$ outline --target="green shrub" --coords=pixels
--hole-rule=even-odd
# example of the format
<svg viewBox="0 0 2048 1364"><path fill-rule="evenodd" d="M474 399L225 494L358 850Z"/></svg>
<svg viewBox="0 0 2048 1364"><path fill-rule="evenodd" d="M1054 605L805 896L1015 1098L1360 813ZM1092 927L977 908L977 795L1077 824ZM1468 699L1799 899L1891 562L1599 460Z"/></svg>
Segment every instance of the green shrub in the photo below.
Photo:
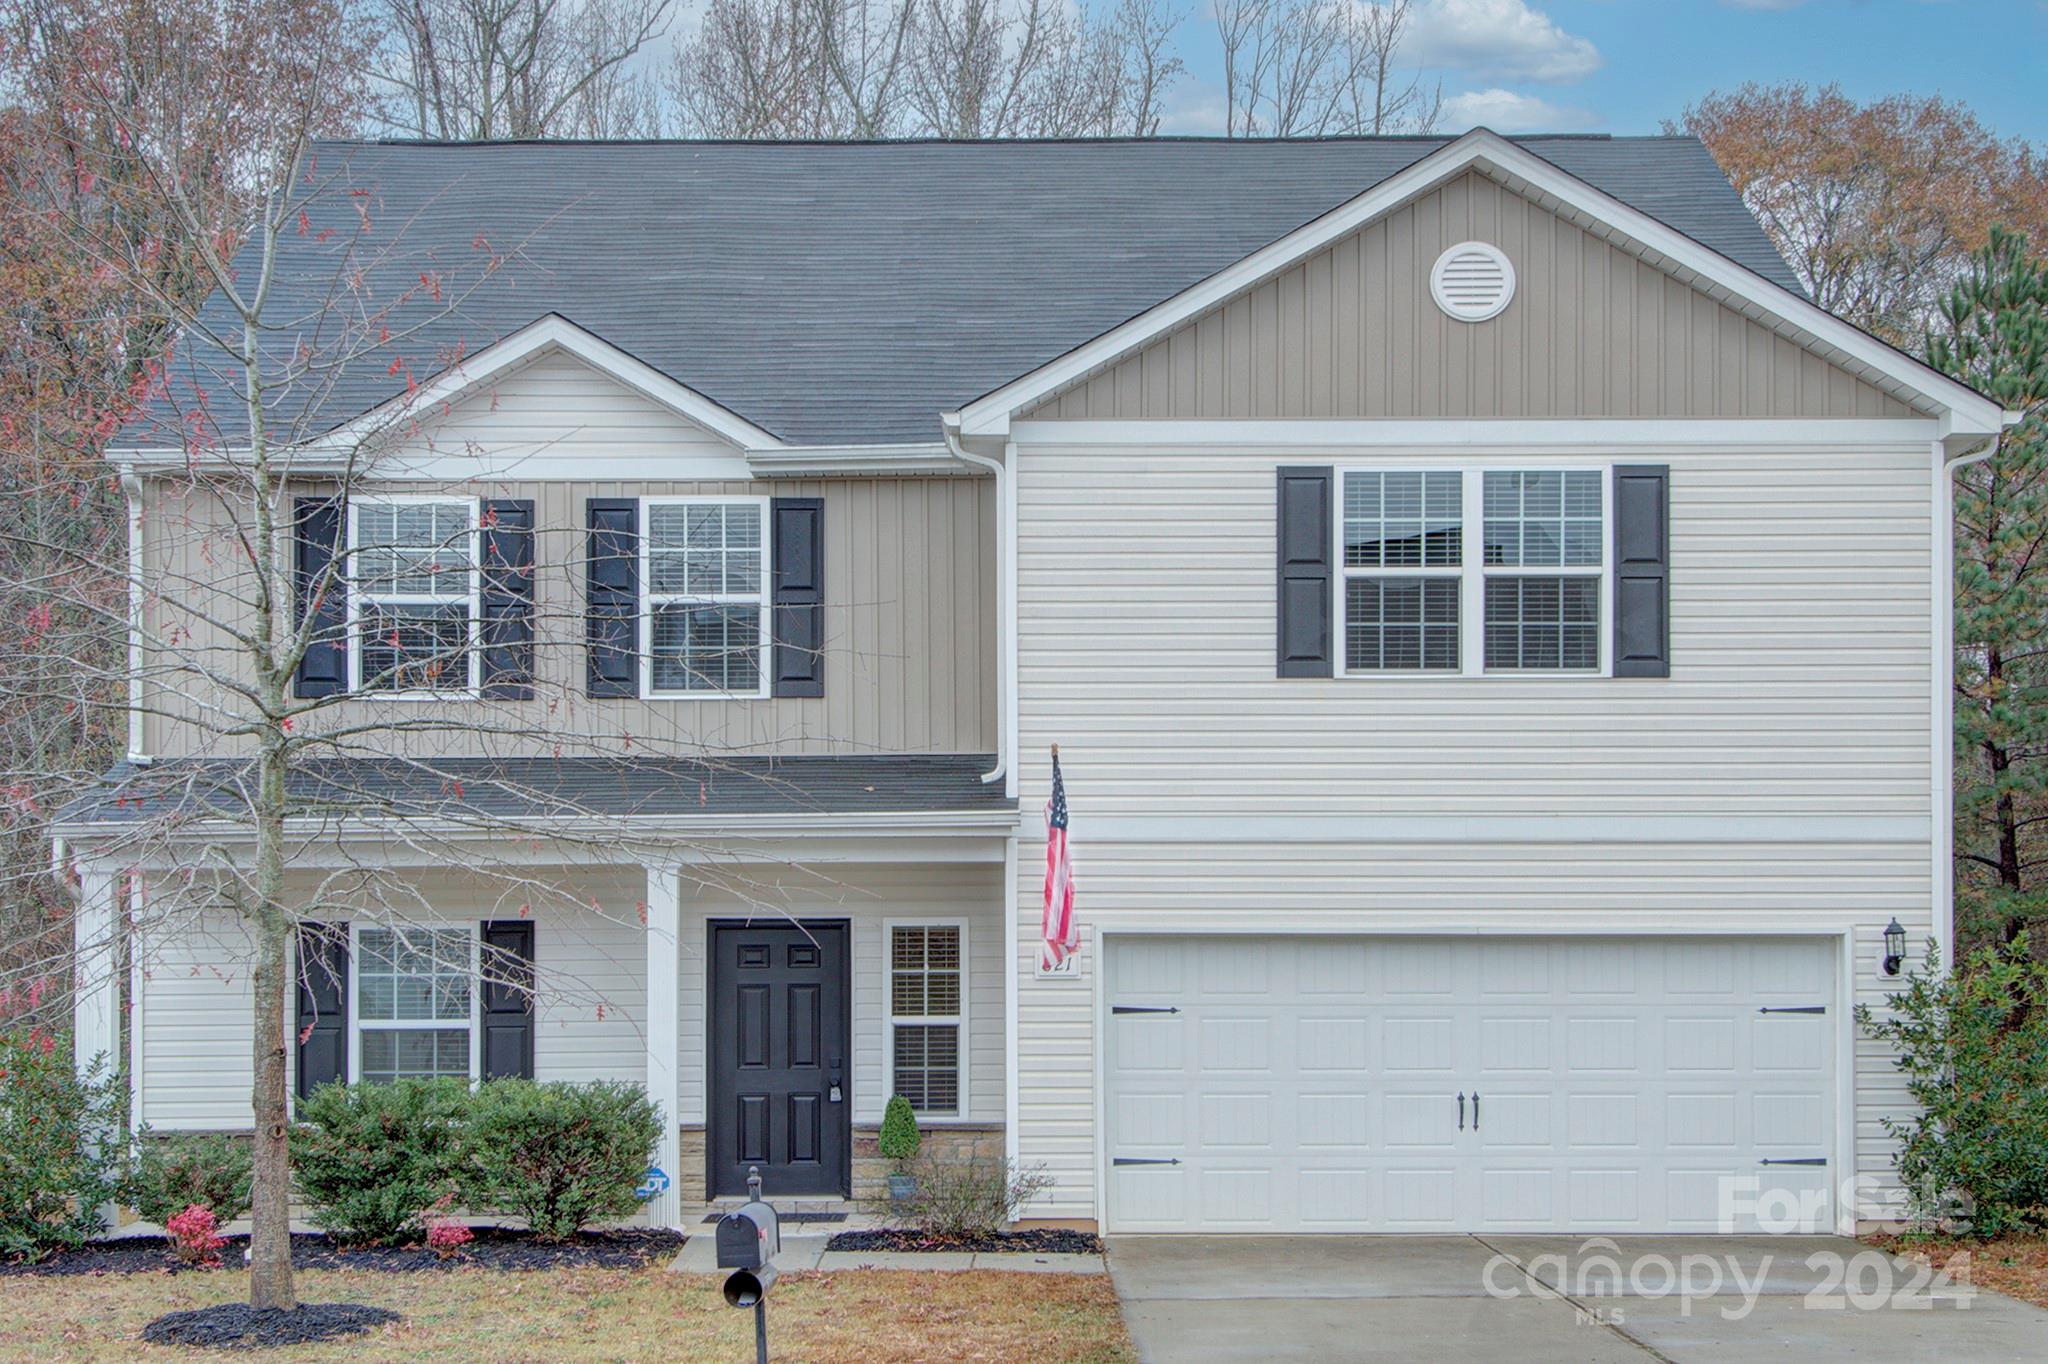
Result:
<svg viewBox="0 0 2048 1364"><path fill-rule="evenodd" d="M887 1102L877 1141L877 1153L882 1157L896 1162L900 1168L917 1157L922 1143L913 1108L903 1095L893 1095Z"/></svg>
<svg viewBox="0 0 2048 1364"><path fill-rule="evenodd" d="M77 1074L67 1037L37 1028L0 1039L0 1253L17 1260L36 1260L55 1249L79 1247L104 1229L103 1206L118 1195L125 1152L125 1090L102 1054L92 1060L83 1079Z"/></svg>
<svg viewBox="0 0 2048 1364"><path fill-rule="evenodd" d="M408 1079L389 1083L322 1086L297 1107L301 1127L293 1137L293 1161L298 1186L315 1222L344 1244L401 1244L425 1234L422 1214L457 1187L465 1144L465 1124L472 1099L465 1081Z"/></svg>
<svg viewBox="0 0 2048 1364"><path fill-rule="evenodd" d="M138 1150L122 1198L146 1220L166 1229L170 1219L195 1204L210 1210L217 1226L223 1226L250 1211L254 1151L248 1141L222 1133L185 1133L157 1136L145 1128L138 1135Z"/></svg>
<svg viewBox="0 0 2048 1364"><path fill-rule="evenodd" d="M1899 1142L1898 1169L1907 1189L1912 1215L1921 1226L1990 1237L2048 1225L2048 968L2032 960L2023 937L2006 950L1979 949L1955 972L1943 974L1934 958L1909 976L1903 992L1890 996L1884 1017L1859 1006L1858 1021L1869 1035L1892 1046L1918 1110L1911 1119L1885 1119L1885 1130Z"/></svg>
<svg viewBox="0 0 2048 1364"><path fill-rule="evenodd" d="M628 1217L640 1205L636 1191L660 1136L660 1113L638 1084L619 1082L570 1083L506 1079L483 1084L471 1101L463 1173L463 1200L472 1211L488 1210L521 1217L541 1240L562 1241L591 1223Z"/></svg>
<svg viewBox="0 0 2048 1364"><path fill-rule="evenodd" d="M1005 1229L1022 1206L1054 1182L1041 1168L1021 1169L999 1160L946 1161L928 1158L918 1169L916 1191L907 1208L911 1221L928 1236L948 1238L975 1238Z"/></svg>

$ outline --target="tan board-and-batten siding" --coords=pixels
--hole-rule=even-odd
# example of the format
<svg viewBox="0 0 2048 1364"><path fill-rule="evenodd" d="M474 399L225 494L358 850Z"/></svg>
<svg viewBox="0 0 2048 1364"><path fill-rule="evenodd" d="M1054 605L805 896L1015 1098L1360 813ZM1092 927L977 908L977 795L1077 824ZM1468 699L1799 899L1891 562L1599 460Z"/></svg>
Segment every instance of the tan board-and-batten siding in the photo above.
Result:
<svg viewBox="0 0 2048 1364"><path fill-rule="evenodd" d="M538 685L530 703L433 701L435 728L412 739L393 731L377 739L441 755L616 754L627 737L646 755L711 751L987 753L995 747L996 629L993 481L963 476L772 482L620 482L594 479L476 483L449 489L467 496L532 498L537 505ZM825 504L825 696L814 699L592 699L585 694L584 583L587 499L687 494L822 497ZM203 490L153 480L145 534L156 580L204 582L208 614L244 619L249 576L230 573L235 551L221 507ZM200 688L188 679L181 698L160 687L153 702L174 715L152 714L146 726L146 747L159 756L219 755L237 750L179 715L193 715ZM164 600L147 605L152 633L182 629L180 646L216 669L239 661L217 629ZM317 723L354 724L379 711L418 724L421 702L363 702L327 708ZM429 491L425 485L392 484L394 492ZM181 585L165 595L190 596Z"/></svg>
<svg viewBox="0 0 2048 1364"><path fill-rule="evenodd" d="M1282 418L1879 418L1915 416L1905 403L1651 264L1474 171L1413 200L1033 408L1033 420L1180 420ZM1504 250L1518 275L1515 296L1501 316L1477 326L1444 316L1430 297L1429 273L1441 251L1470 239Z"/></svg>

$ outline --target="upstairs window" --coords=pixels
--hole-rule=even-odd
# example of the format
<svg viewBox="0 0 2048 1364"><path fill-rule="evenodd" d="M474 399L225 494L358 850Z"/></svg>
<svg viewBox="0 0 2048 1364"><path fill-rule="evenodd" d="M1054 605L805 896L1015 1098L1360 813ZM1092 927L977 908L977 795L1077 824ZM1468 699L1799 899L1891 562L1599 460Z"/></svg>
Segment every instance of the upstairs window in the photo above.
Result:
<svg viewBox="0 0 2048 1364"><path fill-rule="evenodd" d="M1345 474L1343 488L1344 646L1347 671L1458 671L1460 664L1460 572L1463 555L1463 478L1457 471L1352 471Z"/></svg>
<svg viewBox="0 0 2048 1364"><path fill-rule="evenodd" d="M1446 468L1341 470L1339 629L1345 675L1604 673L1608 666L1606 621L1611 572L1606 520L1608 469L1538 469L1469 464Z"/></svg>
<svg viewBox="0 0 2048 1364"><path fill-rule="evenodd" d="M767 694L764 653L767 631L765 586L767 579L766 498L649 498L642 501L643 582L647 585L647 601L642 623L643 694L660 697L700 695L759 697Z"/></svg>
<svg viewBox="0 0 2048 1364"><path fill-rule="evenodd" d="M400 696L432 696L474 693L480 586L476 500L408 497L353 500L349 503L351 691Z"/></svg>
<svg viewBox="0 0 2048 1364"><path fill-rule="evenodd" d="M1485 662L1487 670L1592 672L1599 670L1605 542L1603 531L1603 475L1596 471L1489 471L1484 474Z"/></svg>
<svg viewBox="0 0 2048 1364"><path fill-rule="evenodd" d="M962 1112L965 997L964 926L956 924L890 925L890 1016L888 1036L892 1092L903 1095L920 1115L957 1116Z"/></svg>

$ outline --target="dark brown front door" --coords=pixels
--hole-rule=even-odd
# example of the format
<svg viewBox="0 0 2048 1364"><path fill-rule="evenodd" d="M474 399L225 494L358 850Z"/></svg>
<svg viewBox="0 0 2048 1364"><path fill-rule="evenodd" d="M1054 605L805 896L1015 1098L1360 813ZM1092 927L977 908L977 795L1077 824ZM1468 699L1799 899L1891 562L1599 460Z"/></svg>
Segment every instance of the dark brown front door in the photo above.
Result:
<svg viewBox="0 0 2048 1364"><path fill-rule="evenodd" d="M710 1186L713 1197L746 1194L748 1168L758 1166L768 1199L794 1195L850 1195L850 1113L848 927L844 921L743 923L717 920L710 925L709 1108L707 1134Z"/></svg>

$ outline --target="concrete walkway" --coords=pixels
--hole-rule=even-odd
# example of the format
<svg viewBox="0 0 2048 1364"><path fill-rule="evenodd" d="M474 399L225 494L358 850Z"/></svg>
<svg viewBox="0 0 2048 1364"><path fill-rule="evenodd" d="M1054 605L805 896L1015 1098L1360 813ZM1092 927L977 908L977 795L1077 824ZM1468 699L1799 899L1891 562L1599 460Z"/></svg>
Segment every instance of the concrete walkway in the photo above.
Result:
<svg viewBox="0 0 2048 1364"><path fill-rule="evenodd" d="M1588 1361L1622 1364L1716 1362L1941 1361L1945 1364L2048 1359L2048 1312L1995 1294L1934 1281L1923 1268L1844 1239L1828 1237L1515 1237L1493 1236L1120 1237L1109 1242L1109 1266L1144 1364L1453 1360L1474 1364Z"/></svg>
<svg viewBox="0 0 2048 1364"><path fill-rule="evenodd" d="M784 1234L776 1264L780 1271L818 1270L827 1271L889 1269L927 1272L978 1270L1013 1272L1101 1274L1107 1271L1100 1255L1074 1254L855 1251L834 1253L825 1249L831 1234L844 1228L835 1226L816 1234ZM708 1227L691 1236L670 1266L674 1272L717 1274L714 1230Z"/></svg>

